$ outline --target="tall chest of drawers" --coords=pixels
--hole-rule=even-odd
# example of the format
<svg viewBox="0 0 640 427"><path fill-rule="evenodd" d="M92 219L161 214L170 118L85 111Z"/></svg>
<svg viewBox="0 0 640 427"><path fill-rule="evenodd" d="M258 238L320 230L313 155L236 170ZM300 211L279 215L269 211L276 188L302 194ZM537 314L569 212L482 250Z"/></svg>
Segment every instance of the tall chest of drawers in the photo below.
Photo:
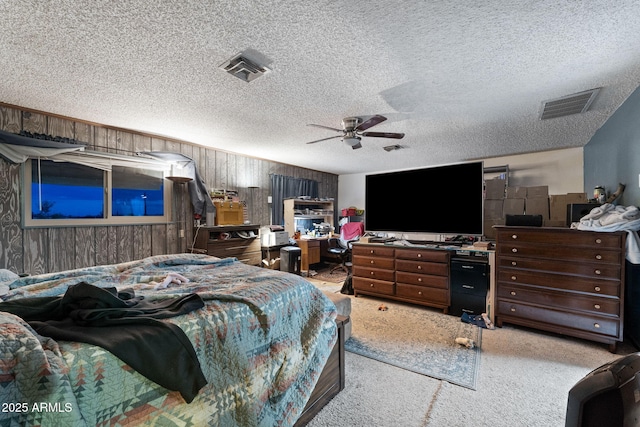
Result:
<svg viewBox="0 0 640 427"><path fill-rule="evenodd" d="M448 251L416 248L396 248L372 244L353 244L353 283L355 295L364 294L439 308L446 313L450 304L449 271L449 263L450 255Z"/></svg>
<svg viewBox="0 0 640 427"><path fill-rule="evenodd" d="M609 344L609 350L615 351L617 343L623 340L624 280L626 234L622 232L605 233L558 228L508 227L496 227L496 262L497 266L496 313L496 326L511 323Z"/></svg>

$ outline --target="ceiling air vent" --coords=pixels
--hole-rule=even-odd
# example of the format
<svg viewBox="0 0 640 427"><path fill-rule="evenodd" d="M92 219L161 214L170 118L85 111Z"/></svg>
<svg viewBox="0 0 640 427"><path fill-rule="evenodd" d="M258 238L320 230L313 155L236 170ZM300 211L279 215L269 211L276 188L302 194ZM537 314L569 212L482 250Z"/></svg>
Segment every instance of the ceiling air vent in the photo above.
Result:
<svg viewBox="0 0 640 427"><path fill-rule="evenodd" d="M586 112L601 88L596 88L590 90L552 100L543 103L543 109L541 115L541 120L561 117L569 115L578 114Z"/></svg>
<svg viewBox="0 0 640 427"><path fill-rule="evenodd" d="M230 74L246 82L250 82L261 76L270 70L265 67L260 65L248 59L240 53L220 66L224 70Z"/></svg>

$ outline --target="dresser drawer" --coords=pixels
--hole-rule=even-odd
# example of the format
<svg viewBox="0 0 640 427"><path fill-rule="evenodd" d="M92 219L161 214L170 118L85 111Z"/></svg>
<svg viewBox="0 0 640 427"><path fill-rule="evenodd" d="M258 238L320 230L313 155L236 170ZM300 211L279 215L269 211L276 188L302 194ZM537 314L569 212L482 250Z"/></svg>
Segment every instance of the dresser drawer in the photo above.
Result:
<svg viewBox="0 0 640 427"><path fill-rule="evenodd" d="M353 255L353 265L364 267L369 267L385 269L394 269L395 263L394 258L389 258L370 256L359 256Z"/></svg>
<svg viewBox="0 0 640 427"><path fill-rule="evenodd" d="M501 257L498 262L499 267L541 271L601 278L617 279L621 279L621 264L599 264L596 262L568 262L561 260L545 260L529 258Z"/></svg>
<svg viewBox="0 0 640 427"><path fill-rule="evenodd" d="M389 270L373 268L354 265L353 268L353 276L368 279L376 279L386 281L393 282L395 278L395 274L393 270Z"/></svg>
<svg viewBox="0 0 640 427"><path fill-rule="evenodd" d="M421 286L436 287L434 288L449 289L449 280L447 277L421 274L397 271L396 274L396 282L399 283Z"/></svg>
<svg viewBox="0 0 640 427"><path fill-rule="evenodd" d="M396 271L412 272L417 273L434 275L449 276L449 268L448 264L444 263L427 262L421 261L416 261L401 259L396 259L396 266L395 264Z"/></svg>
<svg viewBox="0 0 640 427"><path fill-rule="evenodd" d="M583 296L578 294L565 292L554 292L546 291L541 293L539 289L521 286L515 286L503 285L498 288L497 298L501 300L506 300L529 303L536 305L542 305L555 308L589 312L620 317L620 300L617 298Z"/></svg>
<svg viewBox="0 0 640 427"><path fill-rule="evenodd" d="M521 319L524 324L530 324L535 318L535 322L538 327L552 331L557 331L571 329L615 338L619 338L620 328L620 321L616 318L610 318L578 313L557 310L498 299L497 304L497 316L503 316L514 319L513 322L518 323L516 319ZM546 324L546 328L541 327Z"/></svg>
<svg viewBox="0 0 640 427"><path fill-rule="evenodd" d="M395 284L391 282L373 279L369 279L358 277L353 277L353 286L356 291L369 292L374 292L380 294L390 295L394 295Z"/></svg>
<svg viewBox="0 0 640 427"><path fill-rule="evenodd" d="M404 298L408 298L416 301L428 303L435 305L449 306L449 291L444 289L432 288L399 283L396 283L396 296Z"/></svg>
<svg viewBox="0 0 640 427"><path fill-rule="evenodd" d="M421 261L430 261L434 262L447 263L449 258L449 252L442 250L434 250L412 249L406 249L396 249L396 259L403 259Z"/></svg>
<svg viewBox="0 0 640 427"><path fill-rule="evenodd" d="M355 244L352 248L352 253L355 257L356 255L367 256L388 257L393 258L395 249L391 247L380 246L378 245L373 245Z"/></svg>
<svg viewBox="0 0 640 427"><path fill-rule="evenodd" d="M565 245L537 245L515 242L501 242L497 248L498 254L502 256L514 256L531 258L550 259L560 259L566 261L584 261L617 264L621 264L623 253L619 250L607 250L595 248L583 247L573 247Z"/></svg>
<svg viewBox="0 0 640 427"><path fill-rule="evenodd" d="M519 242L538 243L559 246L577 246L598 247L615 249L619 249L622 243L623 235L619 233L602 233L590 231L586 231L565 229L557 229L551 230L543 229L524 229L516 227L511 227L508 229L499 229L496 234L498 242L502 244L508 244L508 242Z"/></svg>
<svg viewBox="0 0 640 427"><path fill-rule="evenodd" d="M556 289L616 297L620 297L620 281L591 279L583 277L522 270L504 269L500 269L497 275L498 287L509 284L532 285L547 288L545 291Z"/></svg>

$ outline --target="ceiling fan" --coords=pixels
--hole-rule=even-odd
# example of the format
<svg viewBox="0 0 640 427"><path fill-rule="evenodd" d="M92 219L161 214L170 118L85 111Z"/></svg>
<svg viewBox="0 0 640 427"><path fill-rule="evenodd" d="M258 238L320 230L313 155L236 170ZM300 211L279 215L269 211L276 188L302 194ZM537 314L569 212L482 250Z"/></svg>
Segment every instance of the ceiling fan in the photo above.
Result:
<svg viewBox="0 0 640 427"><path fill-rule="evenodd" d="M342 138L343 141L354 149L362 148L361 141L361 137L377 137L399 139L404 138L404 133L378 132L363 132L366 130L386 120L386 117L379 115L375 115L365 120L361 117L347 117L342 120L342 129L335 128L314 124L309 124L309 126L318 127L335 131L341 133L341 135L334 136L308 142L307 144L311 144L335 138Z"/></svg>

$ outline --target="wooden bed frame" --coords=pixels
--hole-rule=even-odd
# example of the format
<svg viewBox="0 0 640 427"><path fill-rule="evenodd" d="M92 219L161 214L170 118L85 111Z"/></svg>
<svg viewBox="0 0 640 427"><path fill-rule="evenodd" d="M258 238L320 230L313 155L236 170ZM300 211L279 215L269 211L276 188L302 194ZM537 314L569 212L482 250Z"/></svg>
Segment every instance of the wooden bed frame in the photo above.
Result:
<svg viewBox="0 0 640 427"><path fill-rule="evenodd" d="M344 326L350 322L350 318L339 315L336 320L338 328L338 339L321 374L319 379L300 417L294 426L297 427L303 427L335 396L344 389L345 383L344 338Z"/></svg>

